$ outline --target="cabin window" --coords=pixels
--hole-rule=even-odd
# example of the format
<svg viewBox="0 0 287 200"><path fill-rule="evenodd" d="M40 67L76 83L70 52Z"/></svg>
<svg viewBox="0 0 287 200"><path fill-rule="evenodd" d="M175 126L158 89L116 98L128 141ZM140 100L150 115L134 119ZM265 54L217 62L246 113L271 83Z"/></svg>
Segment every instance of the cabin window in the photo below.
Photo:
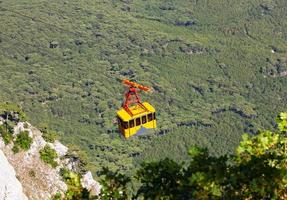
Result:
<svg viewBox="0 0 287 200"><path fill-rule="evenodd" d="M153 120L153 114L151 113L149 114L148 115L148 122L149 122Z"/></svg>
<svg viewBox="0 0 287 200"><path fill-rule="evenodd" d="M135 124L134 125L134 120L130 120L129 123L129 127L132 128L133 128Z"/></svg>
<svg viewBox="0 0 287 200"><path fill-rule="evenodd" d="M128 129L128 122L124 122L123 121L122 126L124 129Z"/></svg>
<svg viewBox="0 0 287 200"><path fill-rule="evenodd" d="M142 124L145 124L147 122L147 118L148 117L144 116L142 118Z"/></svg>
<svg viewBox="0 0 287 200"><path fill-rule="evenodd" d="M154 112L153 114L153 118L155 121L156 117L156 114Z"/></svg>
<svg viewBox="0 0 287 200"><path fill-rule="evenodd" d="M121 118L117 117L118 121L118 123L122 128L123 126L123 120Z"/></svg>
<svg viewBox="0 0 287 200"><path fill-rule="evenodd" d="M141 123L140 117L138 118L136 118L136 126L139 126Z"/></svg>

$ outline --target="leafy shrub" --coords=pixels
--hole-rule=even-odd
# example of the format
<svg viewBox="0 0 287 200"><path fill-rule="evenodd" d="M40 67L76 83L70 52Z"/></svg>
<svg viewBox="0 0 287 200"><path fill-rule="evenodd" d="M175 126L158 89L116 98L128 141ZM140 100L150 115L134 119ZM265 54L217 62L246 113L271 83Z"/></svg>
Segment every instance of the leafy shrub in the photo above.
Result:
<svg viewBox="0 0 287 200"><path fill-rule="evenodd" d="M45 141L53 143L55 140L59 139L59 137L58 133L49 129L47 124L45 123L40 123L38 126L39 130L42 132L42 136L45 140Z"/></svg>
<svg viewBox="0 0 287 200"><path fill-rule="evenodd" d="M55 150L50 147L51 146L46 145L44 148L39 151L41 160L50 165L54 168L58 166L58 163L54 160L57 158L57 154Z"/></svg>
<svg viewBox="0 0 287 200"><path fill-rule="evenodd" d="M29 138L29 132L27 131L26 131L19 133L16 137L16 139L14 143L13 152L16 153L20 150L18 149L29 150L30 147L33 140L30 136Z"/></svg>
<svg viewBox="0 0 287 200"><path fill-rule="evenodd" d="M287 131L287 112L283 113L280 113L278 117L277 118L278 127L281 132L286 133Z"/></svg>
<svg viewBox="0 0 287 200"><path fill-rule="evenodd" d="M61 200L62 198L62 196L60 192L57 192L52 198L51 200Z"/></svg>
<svg viewBox="0 0 287 200"><path fill-rule="evenodd" d="M60 170L60 174L64 180L65 181L69 179L70 175L70 171L66 168L61 168Z"/></svg>
<svg viewBox="0 0 287 200"><path fill-rule="evenodd" d="M33 170L31 170L28 172L29 176L34 178L36 176L36 172Z"/></svg>
<svg viewBox="0 0 287 200"><path fill-rule="evenodd" d="M28 123L24 123L24 127L26 130L29 126Z"/></svg>
<svg viewBox="0 0 287 200"><path fill-rule="evenodd" d="M0 135L2 136L3 140L6 145L10 143L13 139L13 138L12 134L7 131L6 128L5 129L3 125L1 125L0 128Z"/></svg>
<svg viewBox="0 0 287 200"><path fill-rule="evenodd" d="M57 132L52 131L48 130L44 132L43 133L42 137L46 140L45 141L52 143L56 140L58 139L58 135Z"/></svg>
<svg viewBox="0 0 287 200"><path fill-rule="evenodd" d="M80 175L70 171L68 169L64 168L63 167L60 171L60 173L61 175L68 187L68 189L65 194L65 199L69 200L76 199L82 199L82 200L86 199L88 200L90 195L88 191L84 188L82 188L80 180Z"/></svg>
<svg viewBox="0 0 287 200"><path fill-rule="evenodd" d="M14 145L12 149L13 153L15 154L19 152L20 150L19 146Z"/></svg>
<svg viewBox="0 0 287 200"><path fill-rule="evenodd" d="M77 173L85 173L87 171L86 168L88 162L88 158L87 153L78 147L74 145L70 145L68 146L69 148L67 154L66 153L65 158L69 158L73 160L74 164L75 166L76 164Z"/></svg>

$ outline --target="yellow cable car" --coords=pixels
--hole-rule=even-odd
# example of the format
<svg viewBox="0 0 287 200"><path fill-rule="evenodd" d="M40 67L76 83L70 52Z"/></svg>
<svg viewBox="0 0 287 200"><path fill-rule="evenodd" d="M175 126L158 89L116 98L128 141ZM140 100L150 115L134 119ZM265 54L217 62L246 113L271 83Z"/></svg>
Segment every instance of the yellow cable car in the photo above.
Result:
<svg viewBox="0 0 287 200"><path fill-rule="evenodd" d="M130 115L124 108L120 109L117 113L119 129L122 134L125 138L129 138L129 137L138 133L142 129L147 129L156 128L156 122L155 109L148 102L144 102L142 103L148 110L149 111L144 110L141 106L136 105L131 107L130 109L133 114L133 116Z"/></svg>
<svg viewBox="0 0 287 200"><path fill-rule="evenodd" d="M147 102L141 103L138 95L136 89L138 89L146 91L150 91L150 88L146 87L130 81L124 79L123 83L130 86L129 91L125 95L126 99L121 109L117 111L117 117L119 129L120 133L126 138L128 138L136 134L140 134L147 129L151 129L156 128L156 116L155 109L152 105Z"/></svg>

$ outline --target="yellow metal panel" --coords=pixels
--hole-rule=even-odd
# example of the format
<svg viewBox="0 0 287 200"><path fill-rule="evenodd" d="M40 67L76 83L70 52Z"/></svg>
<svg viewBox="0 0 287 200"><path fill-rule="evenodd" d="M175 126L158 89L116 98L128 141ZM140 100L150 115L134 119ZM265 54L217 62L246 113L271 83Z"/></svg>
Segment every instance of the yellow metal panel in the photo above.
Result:
<svg viewBox="0 0 287 200"><path fill-rule="evenodd" d="M147 102L143 102L142 104L151 112L155 112L155 110L153 106Z"/></svg>
<svg viewBox="0 0 287 200"><path fill-rule="evenodd" d="M128 120L136 118L140 116L146 115L151 112L155 112L155 110L153 106L152 106L147 102L143 102L142 104L146 107L149 112L143 111L145 110L141 107L137 105L133 106L129 108L133 114L133 117L130 116L129 113L127 113L125 109L121 108L122 109L118 110L117 115L124 121L130 121Z"/></svg>
<svg viewBox="0 0 287 200"><path fill-rule="evenodd" d="M147 122L147 123L142 125L143 127L149 129L149 128L153 128L151 124L151 122Z"/></svg>
<svg viewBox="0 0 287 200"><path fill-rule="evenodd" d="M117 113L117 117L118 116L124 121L128 121L132 118L131 117L122 107Z"/></svg>
<svg viewBox="0 0 287 200"><path fill-rule="evenodd" d="M149 129L156 128L156 120L151 120L153 121L147 122L147 123L142 125L143 127Z"/></svg>

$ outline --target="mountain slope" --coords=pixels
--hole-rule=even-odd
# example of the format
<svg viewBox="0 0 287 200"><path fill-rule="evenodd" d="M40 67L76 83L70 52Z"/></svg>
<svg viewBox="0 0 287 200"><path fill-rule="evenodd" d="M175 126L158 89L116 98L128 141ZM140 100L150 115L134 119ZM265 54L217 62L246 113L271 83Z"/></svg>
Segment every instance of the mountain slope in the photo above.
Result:
<svg viewBox="0 0 287 200"><path fill-rule="evenodd" d="M208 147L215 156L232 152L239 142L242 131L255 135L257 128L273 128L272 120L279 111L287 108L286 73L287 5L285 0L254 0L245 2L221 0L216 2L207 0L153 1L128 0L116 1L69 0L60 2L54 1L12 0L0 2L0 52L0 72L1 82L0 95L1 101L9 101L20 102L28 117L35 125L45 122L53 129L58 131L65 144L77 144L88 153L90 168L95 172L99 169L94 166L107 166L124 170L132 170L138 161L161 158L168 156L181 161L187 159L186 148L193 144ZM120 83L120 79L125 77L155 88L155 93L143 95L158 109L158 120L159 128L156 135L152 132L145 136L125 141L118 136L117 127L113 122L116 109L120 107L124 89Z"/></svg>

